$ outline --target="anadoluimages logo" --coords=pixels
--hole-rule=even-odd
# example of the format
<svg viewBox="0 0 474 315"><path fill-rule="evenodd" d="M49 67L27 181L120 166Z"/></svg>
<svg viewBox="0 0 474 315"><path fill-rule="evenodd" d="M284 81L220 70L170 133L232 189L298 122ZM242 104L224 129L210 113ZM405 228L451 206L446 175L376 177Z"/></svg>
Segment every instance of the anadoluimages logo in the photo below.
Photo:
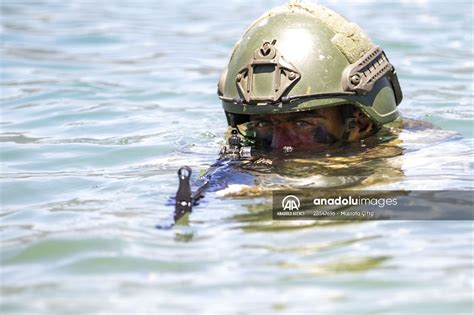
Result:
<svg viewBox="0 0 474 315"><path fill-rule="evenodd" d="M295 210L298 211L300 206L300 201L297 196L291 195L287 195L282 201L282 206L283 210L287 210L291 211Z"/></svg>

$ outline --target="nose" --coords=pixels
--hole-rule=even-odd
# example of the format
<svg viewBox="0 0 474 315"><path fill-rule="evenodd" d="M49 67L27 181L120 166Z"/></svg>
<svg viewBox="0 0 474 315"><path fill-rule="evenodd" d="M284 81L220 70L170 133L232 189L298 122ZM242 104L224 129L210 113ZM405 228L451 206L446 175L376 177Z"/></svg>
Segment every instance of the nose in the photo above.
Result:
<svg viewBox="0 0 474 315"><path fill-rule="evenodd" d="M274 129L272 139L271 147L275 149L280 149L286 146L292 145L292 141L291 136L288 131L287 128L285 128L279 125L278 125L274 127Z"/></svg>

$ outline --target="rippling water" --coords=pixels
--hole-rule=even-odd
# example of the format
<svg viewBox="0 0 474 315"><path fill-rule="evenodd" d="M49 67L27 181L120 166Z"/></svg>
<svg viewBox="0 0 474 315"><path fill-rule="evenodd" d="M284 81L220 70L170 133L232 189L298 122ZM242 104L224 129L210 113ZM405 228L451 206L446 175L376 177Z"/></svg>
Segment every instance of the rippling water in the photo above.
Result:
<svg viewBox="0 0 474 315"><path fill-rule="evenodd" d="M231 1L224 4L211 1L11 1L2 1L1 86L1 308L1 313L138 313L155 312L246 313L301 312L343 314L426 313L472 313L473 221L429 222L386 221L324 225L306 222L280 228L270 221L267 198L222 198L212 192L192 214L188 226L179 226L172 230L156 230L153 225L170 217L173 208L165 205L176 190L176 169L184 163L199 171L214 161L227 126L216 95L216 81L236 41L250 22L281 1ZM361 25L377 44L382 45L398 71L405 97L400 109L405 117L433 122L443 129L401 132L403 154L386 160L398 173L396 180L374 184L376 188L439 189L473 189L473 4L469 1L443 1L359 2L331 1L323 3Z"/></svg>

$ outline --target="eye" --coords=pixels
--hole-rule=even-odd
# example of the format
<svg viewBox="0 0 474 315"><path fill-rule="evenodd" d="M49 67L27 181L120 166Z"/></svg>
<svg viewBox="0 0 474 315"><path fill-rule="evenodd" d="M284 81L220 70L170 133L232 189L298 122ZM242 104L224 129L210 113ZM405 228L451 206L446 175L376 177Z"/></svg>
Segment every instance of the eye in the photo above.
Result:
<svg viewBox="0 0 474 315"><path fill-rule="evenodd" d="M267 128L272 126L271 122L264 120L254 121L254 126L258 128Z"/></svg>
<svg viewBox="0 0 474 315"><path fill-rule="evenodd" d="M298 120L296 121L295 122L296 126L300 127L302 128L311 126L311 123L308 122L304 120Z"/></svg>

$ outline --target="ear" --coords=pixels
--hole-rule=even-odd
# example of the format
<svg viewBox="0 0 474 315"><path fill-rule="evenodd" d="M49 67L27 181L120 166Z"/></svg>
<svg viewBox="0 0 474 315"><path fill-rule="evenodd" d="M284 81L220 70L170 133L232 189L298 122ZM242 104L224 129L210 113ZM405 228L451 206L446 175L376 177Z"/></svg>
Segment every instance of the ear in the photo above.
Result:
<svg viewBox="0 0 474 315"><path fill-rule="evenodd" d="M374 128L374 125L372 121L363 113L358 109L355 109L353 113L353 117L354 117L356 123L354 129L351 130L349 137L349 141L354 141L365 138L371 134Z"/></svg>

